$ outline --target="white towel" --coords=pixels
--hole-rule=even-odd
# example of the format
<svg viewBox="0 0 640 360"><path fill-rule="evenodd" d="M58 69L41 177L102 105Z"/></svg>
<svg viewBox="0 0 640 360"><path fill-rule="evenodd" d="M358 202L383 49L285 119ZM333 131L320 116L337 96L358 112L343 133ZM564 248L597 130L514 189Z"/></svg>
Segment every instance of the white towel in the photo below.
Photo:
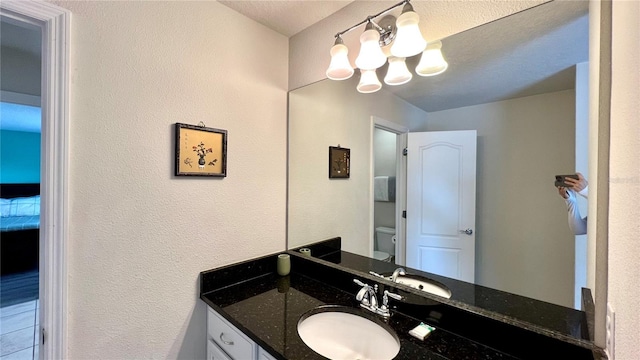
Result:
<svg viewBox="0 0 640 360"><path fill-rule="evenodd" d="M374 201L389 201L389 176L375 176L374 179Z"/></svg>

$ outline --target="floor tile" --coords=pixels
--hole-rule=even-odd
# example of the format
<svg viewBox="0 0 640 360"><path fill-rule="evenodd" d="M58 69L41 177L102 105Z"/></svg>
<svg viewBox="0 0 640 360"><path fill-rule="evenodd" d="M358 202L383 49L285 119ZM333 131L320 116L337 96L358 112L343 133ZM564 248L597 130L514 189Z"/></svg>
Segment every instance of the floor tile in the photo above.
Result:
<svg viewBox="0 0 640 360"><path fill-rule="evenodd" d="M30 301L18 304L8 306L0 308L0 317L3 317L27 311L34 310L36 307L36 300L32 300Z"/></svg>
<svg viewBox="0 0 640 360"><path fill-rule="evenodd" d="M0 336L0 356L2 356L16 352L24 349L33 347L34 341L34 327L19 330L6 334Z"/></svg>
<svg viewBox="0 0 640 360"><path fill-rule="evenodd" d="M39 333L39 328L38 326L34 326L33 341L33 342L34 347L37 343L38 345Z"/></svg>
<svg viewBox="0 0 640 360"><path fill-rule="evenodd" d="M0 360L30 360L34 359L34 347L31 347L0 357Z"/></svg>
<svg viewBox="0 0 640 360"><path fill-rule="evenodd" d="M14 315L4 316L0 318L0 335L2 335L22 329L32 327L34 327L35 323L35 310L30 310L32 311L28 311L15 314Z"/></svg>

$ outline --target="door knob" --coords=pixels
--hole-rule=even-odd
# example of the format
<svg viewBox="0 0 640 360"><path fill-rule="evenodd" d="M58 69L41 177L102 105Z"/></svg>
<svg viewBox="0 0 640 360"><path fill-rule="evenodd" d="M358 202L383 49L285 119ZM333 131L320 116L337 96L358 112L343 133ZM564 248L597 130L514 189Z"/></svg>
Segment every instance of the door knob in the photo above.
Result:
<svg viewBox="0 0 640 360"><path fill-rule="evenodd" d="M469 228L465 230L460 230L460 233L465 233L463 234L471 235L473 234L473 230Z"/></svg>

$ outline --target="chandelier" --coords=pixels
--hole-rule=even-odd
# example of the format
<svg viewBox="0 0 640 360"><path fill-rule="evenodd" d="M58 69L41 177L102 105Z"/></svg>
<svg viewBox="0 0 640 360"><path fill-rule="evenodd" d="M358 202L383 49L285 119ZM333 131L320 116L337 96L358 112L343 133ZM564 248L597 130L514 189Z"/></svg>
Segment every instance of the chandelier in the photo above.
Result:
<svg viewBox="0 0 640 360"><path fill-rule="evenodd" d="M419 17L408 0L404 0L386 9L375 15L369 16L364 20L353 26L336 34L334 44L330 51L331 57L330 64L326 72L327 77L332 80L348 80L355 72L348 59L348 49L344 44L342 35L349 32L366 23L365 30L360 37L360 52L355 60L355 64L361 75L357 90L362 93L370 93L378 91L383 86L378 78L376 70L388 62L387 72L383 80L388 85L393 86L405 84L411 80L413 75L406 66L406 58L422 53L420 60L415 69L416 74L420 76L432 76L440 74L446 70L448 65L443 56L441 50L442 44L440 40L429 43L423 38L418 25ZM385 15L392 10L403 5L402 14L397 18L392 15ZM379 21L373 20L385 14Z"/></svg>

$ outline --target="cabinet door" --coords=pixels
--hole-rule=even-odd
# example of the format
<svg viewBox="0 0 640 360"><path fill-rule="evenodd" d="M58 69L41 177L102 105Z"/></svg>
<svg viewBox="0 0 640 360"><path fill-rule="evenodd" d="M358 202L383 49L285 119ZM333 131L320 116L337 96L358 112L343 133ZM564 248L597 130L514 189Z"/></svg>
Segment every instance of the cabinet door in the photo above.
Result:
<svg viewBox="0 0 640 360"><path fill-rule="evenodd" d="M259 347L258 350L258 360L277 360L273 356L263 349Z"/></svg>
<svg viewBox="0 0 640 360"><path fill-rule="evenodd" d="M209 309L207 319L208 339L214 342L221 349L226 353L231 360L248 360L257 358L257 344L220 315L211 309Z"/></svg>
<svg viewBox="0 0 640 360"><path fill-rule="evenodd" d="M209 339L207 342L207 360L231 360L214 342Z"/></svg>

